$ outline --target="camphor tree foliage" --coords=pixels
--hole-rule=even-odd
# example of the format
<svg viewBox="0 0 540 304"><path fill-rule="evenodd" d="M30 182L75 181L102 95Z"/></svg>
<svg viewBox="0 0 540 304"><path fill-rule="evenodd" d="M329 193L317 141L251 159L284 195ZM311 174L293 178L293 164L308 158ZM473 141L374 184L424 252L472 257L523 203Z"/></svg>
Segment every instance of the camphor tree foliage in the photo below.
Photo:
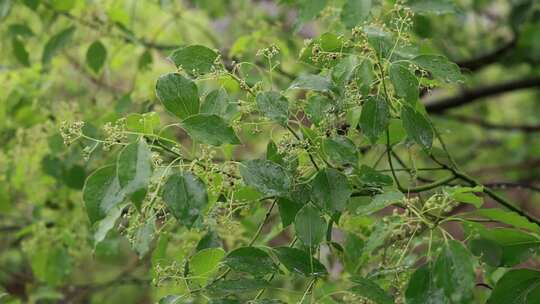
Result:
<svg viewBox="0 0 540 304"><path fill-rule="evenodd" d="M0 302L5 303L437 303L540 304L538 181L540 177L539 115L540 5L536 1L420 0L145 1L0 0L1 37L0 172Z"/></svg>

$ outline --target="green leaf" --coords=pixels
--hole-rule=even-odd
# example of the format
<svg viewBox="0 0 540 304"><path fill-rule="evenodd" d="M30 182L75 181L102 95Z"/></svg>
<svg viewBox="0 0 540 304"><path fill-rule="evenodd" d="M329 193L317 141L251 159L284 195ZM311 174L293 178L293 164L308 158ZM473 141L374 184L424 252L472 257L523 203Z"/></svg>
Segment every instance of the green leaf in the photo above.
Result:
<svg viewBox="0 0 540 304"><path fill-rule="evenodd" d="M360 265L364 243L364 241L356 235L352 233L347 233L344 245L344 264L345 268L350 274L354 274L357 272Z"/></svg>
<svg viewBox="0 0 540 304"><path fill-rule="evenodd" d="M344 5L341 12L341 20L347 28L352 28L356 26L360 23L366 21L369 16L372 5L372 0L347 0Z"/></svg>
<svg viewBox="0 0 540 304"><path fill-rule="evenodd" d="M104 45L98 40L92 43L89 47L86 54L86 61L89 67L96 73L100 71L104 64L106 60L107 55L107 51Z"/></svg>
<svg viewBox="0 0 540 304"><path fill-rule="evenodd" d="M135 251L141 259L150 251L151 245L156 229L155 220L155 216L150 216L145 222L144 224L137 228L133 242L132 246Z"/></svg>
<svg viewBox="0 0 540 304"><path fill-rule="evenodd" d="M156 84L156 88L157 96L166 109L178 118L183 119L199 113L199 102L198 89L195 83L191 80L177 73L171 73L160 76Z"/></svg>
<svg viewBox="0 0 540 304"><path fill-rule="evenodd" d="M453 199L458 202L471 204L478 208L482 206L483 202L483 198L475 195L474 192L483 192L483 187L468 187L456 186L454 187L444 187L443 190L447 195Z"/></svg>
<svg viewBox="0 0 540 304"><path fill-rule="evenodd" d="M282 223L283 228L284 228L288 226L292 223L293 223L296 216L296 215L300 209L302 209L303 205L292 200L291 200L284 198L279 198L277 202Z"/></svg>
<svg viewBox="0 0 540 304"><path fill-rule="evenodd" d="M229 121L235 116L238 111L236 104L231 101L229 96L224 88L220 88L212 91L206 96L204 102L201 106L201 114L213 114L222 117L224 120Z"/></svg>
<svg viewBox="0 0 540 304"><path fill-rule="evenodd" d="M304 251L296 248L286 247L278 247L273 249L281 264L291 272L297 273L304 276L323 276L327 275L327 271L324 265L319 261Z"/></svg>
<svg viewBox="0 0 540 304"><path fill-rule="evenodd" d="M473 298L473 290L475 286L475 274L473 264L473 258L470 252L458 241L450 240L443 250L435 262L433 268L433 275L436 285L443 290L445 295L453 303L469 303Z"/></svg>
<svg viewBox="0 0 540 304"><path fill-rule="evenodd" d="M326 77L318 75L306 74L300 76L292 82L288 89L301 89L314 91L321 92L329 92L331 88L331 84L330 80Z"/></svg>
<svg viewBox="0 0 540 304"><path fill-rule="evenodd" d="M355 77L357 85L359 90L362 95L368 95L371 89L371 87L376 78L374 74L373 63L368 59L363 59L361 63L356 67L355 73Z"/></svg>
<svg viewBox="0 0 540 304"><path fill-rule="evenodd" d="M450 61L445 57L441 55L421 55L412 59L418 66L427 71L431 73L435 78L447 83L460 82L464 80L463 76L462 76L458 65Z"/></svg>
<svg viewBox="0 0 540 304"><path fill-rule="evenodd" d="M92 224L106 217L107 212L124 200L125 194L122 190L116 174L116 166L112 165L100 168L87 177L83 190L83 198L88 216Z"/></svg>
<svg viewBox="0 0 540 304"><path fill-rule="evenodd" d="M405 4L412 9L413 12L421 14L434 14L439 15L447 13L455 13L455 6L452 0L410 0Z"/></svg>
<svg viewBox="0 0 540 304"><path fill-rule="evenodd" d="M183 304L184 302L183 303L184 296L172 295L168 295L161 298L160 299L158 303L159 304Z"/></svg>
<svg viewBox="0 0 540 304"><path fill-rule="evenodd" d="M443 290L435 286L435 282L432 270L428 264L424 264L414 272L410 278L405 294L406 302L408 304L448 304L452 303L445 297Z"/></svg>
<svg viewBox="0 0 540 304"><path fill-rule="evenodd" d="M224 144L231 144L235 145L241 143L231 126L222 118L216 115L203 114L199 114L190 117L182 121L181 126L194 140L214 146L220 146Z"/></svg>
<svg viewBox="0 0 540 304"><path fill-rule="evenodd" d="M184 225L189 228L193 226L195 222L201 218L203 210L208 206L208 196L205 184L195 175L189 172L178 172L169 176L162 189L162 197L174 217L180 221Z"/></svg>
<svg viewBox="0 0 540 304"><path fill-rule="evenodd" d="M142 139L128 145L119 153L117 161L117 175L119 183L126 195L132 194L140 190L146 189L152 176L152 169L151 152L145 141Z"/></svg>
<svg viewBox="0 0 540 304"><path fill-rule="evenodd" d="M493 290L490 297L487 302L487 304L537 304L540 297L540 271L528 269L515 269L509 271L498 281Z"/></svg>
<svg viewBox="0 0 540 304"><path fill-rule="evenodd" d="M305 108L306 113L310 119L315 125L319 125L325 118L329 117L329 113L331 112L334 107L331 100L325 96L318 95L314 95L309 97L307 106Z"/></svg>
<svg viewBox="0 0 540 304"><path fill-rule="evenodd" d="M152 54L150 49L145 49L145 50L140 56L138 60L138 69L142 71L150 69L153 62L153 59Z"/></svg>
<svg viewBox="0 0 540 304"><path fill-rule="evenodd" d="M223 262L228 266L235 271L247 273L260 277L276 271L277 267L268 253L261 249L254 247L241 247L230 252L225 258Z"/></svg>
<svg viewBox="0 0 540 304"><path fill-rule="evenodd" d="M211 230L210 230L200 239L197 245L196 250L197 251L208 248L215 248L222 247L223 243L219 236L215 231Z"/></svg>
<svg viewBox="0 0 540 304"><path fill-rule="evenodd" d="M269 287L269 283L265 280L257 278L253 279L245 278L235 279L221 280L211 285L207 286L207 290L212 294L217 295L226 295L230 294L232 295L239 294L243 294L247 292L258 290Z"/></svg>
<svg viewBox="0 0 540 304"><path fill-rule="evenodd" d="M300 25L307 21L311 20L318 16L321 11L326 7L328 0L297 0L298 4L299 16L295 26L298 30L300 27Z"/></svg>
<svg viewBox="0 0 540 304"><path fill-rule="evenodd" d="M93 224L94 231L93 235L94 245L97 246L106 238L109 231L113 229L116 223L121 216L122 212L126 205L126 203L121 203L116 205L109 210L104 218Z"/></svg>
<svg viewBox="0 0 540 304"><path fill-rule="evenodd" d="M318 172L311 184L312 188L311 197L313 202L322 209L332 212L339 212L344 210L352 193L352 189L346 176L335 169L329 168L325 168Z"/></svg>
<svg viewBox="0 0 540 304"><path fill-rule="evenodd" d="M349 290L353 293L367 299L371 301L375 304L394 304L394 298L374 282L368 279L360 277L355 277L350 280L355 284Z"/></svg>
<svg viewBox="0 0 540 304"><path fill-rule="evenodd" d="M339 60L332 70L331 74L331 78L335 85L341 89L345 89L343 87L347 85L355 73L355 69L358 63L358 57L353 55L349 55Z"/></svg>
<svg viewBox="0 0 540 304"><path fill-rule="evenodd" d="M502 249L499 266L509 267L526 261L529 257L540 249L540 237L517 230L509 228L497 228L487 229L480 225L475 225L472 223L468 223L469 226L473 227L473 233L474 239L483 239L491 241L497 244Z"/></svg>
<svg viewBox="0 0 540 304"><path fill-rule="evenodd" d="M390 117L390 113L388 105L385 100L379 97L370 97L364 104L362 110L360 121L360 127L362 131L365 135L371 142L371 143L375 143L377 140L387 129Z"/></svg>
<svg viewBox="0 0 540 304"><path fill-rule="evenodd" d="M325 138L323 141L323 152L327 155L330 162L339 165L347 165L345 164L356 165L358 162L358 155L357 148L353 142L348 138L344 136L335 136L331 138Z"/></svg>
<svg viewBox="0 0 540 304"><path fill-rule="evenodd" d="M32 272L38 280L45 282L52 286L57 286L65 282L72 269L73 263L72 259L65 247L61 245L54 245L50 246L45 246L37 247L30 255L30 261Z"/></svg>
<svg viewBox="0 0 540 304"><path fill-rule="evenodd" d="M208 248L200 251L190 258L189 265L190 272L192 276L192 281L200 285L205 285L209 278L218 270L220 262L224 259L225 253L222 248Z"/></svg>
<svg viewBox="0 0 540 304"><path fill-rule="evenodd" d="M196 75L205 74L211 72L214 65L214 63L218 56L216 52L212 50L207 47L200 45L191 45L186 47L180 48L176 50L171 54L169 58L173 61L177 68L181 68L189 74L192 75Z"/></svg>
<svg viewBox="0 0 540 304"><path fill-rule="evenodd" d="M42 56L42 64L45 66L49 64L54 56L64 47L68 44L72 37L75 31L75 27L71 26L61 31L55 35L50 38L45 45Z"/></svg>
<svg viewBox="0 0 540 304"><path fill-rule="evenodd" d="M359 207L356 211L357 214L366 215L380 210L385 208L390 205L398 203L404 200L405 196L401 192L397 191L391 191L375 195L371 203L367 205Z"/></svg>
<svg viewBox="0 0 540 304"><path fill-rule="evenodd" d="M156 129L160 124L160 119L159 115L155 112L150 112L142 114L135 113L129 114L126 118L126 126L130 132L131 131L146 134L153 134Z"/></svg>
<svg viewBox="0 0 540 304"><path fill-rule="evenodd" d="M52 0L51 3L51 4L54 8L55 9L59 11L63 11L65 12L70 10L74 8L77 3L77 1L75 0Z"/></svg>
<svg viewBox="0 0 540 304"><path fill-rule="evenodd" d="M9 25L8 30L11 35L18 36L21 38L26 38L34 36L32 29L25 24L13 24Z"/></svg>
<svg viewBox="0 0 540 304"><path fill-rule="evenodd" d="M292 179L288 172L281 166L271 161L265 160L247 160L249 161L244 161L240 167L240 172L246 185L253 187L266 196L285 196L289 191L292 185Z"/></svg>
<svg viewBox="0 0 540 304"><path fill-rule="evenodd" d="M397 95L405 100L405 101L414 106L418 100L419 92L419 83L415 75L410 72L407 68L402 65L398 64L392 64L389 69L389 73L390 79L395 89Z"/></svg>
<svg viewBox="0 0 540 304"><path fill-rule="evenodd" d="M358 170L358 178L361 183L369 187L379 187L390 186L394 183L392 177L381 173L374 169L366 165L362 165Z"/></svg>
<svg viewBox="0 0 540 304"><path fill-rule="evenodd" d="M281 125L285 127L288 125L289 111L289 103L286 97L277 92L273 91L260 92L256 97L256 102L260 113L266 117L272 120L277 122Z"/></svg>
<svg viewBox="0 0 540 304"><path fill-rule="evenodd" d="M15 57L19 62L21 64L27 67L31 65L30 64L29 54L26 49L23 43L19 38L13 37L12 39L12 43L13 53Z"/></svg>
<svg viewBox="0 0 540 304"><path fill-rule="evenodd" d="M296 214L295 221L295 230L296 234L301 241L307 246L311 247L316 246L322 241L325 235L326 231L326 222L317 208L311 204L307 204Z"/></svg>
<svg viewBox="0 0 540 304"><path fill-rule="evenodd" d="M12 4L11 0L0 0L0 21L1 21L8 16L11 10Z"/></svg>
<svg viewBox="0 0 540 304"><path fill-rule="evenodd" d="M498 267L500 265L503 253L503 249L494 241L482 238L476 238L469 241L468 245L472 253L476 256L481 257L481 260L487 264L494 267Z"/></svg>
<svg viewBox="0 0 540 304"><path fill-rule="evenodd" d="M433 130L431 124L427 118L419 112L407 105L403 105L401 112L401 116L403 127L406 131L408 136L423 148L427 150L431 149L432 144L433 140Z"/></svg>
<svg viewBox="0 0 540 304"><path fill-rule="evenodd" d="M385 58L392 59L388 56L396 52L391 52L394 48L395 43L393 42L392 35L381 28L376 26L368 26L364 27L364 31L367 37L368 42L375 51L379 58Z"/></svg>
<svg viewBox="0 0 540 304"><path fill-rule="evenodd" d="M508 211L497 208L492 208L488 209L481 209L468 213L461 215L467 218L470 216L475 217L477 216L493 220L522 229L528 230L540 235L540 226L530 221L526 218L512 211Z"/></svg>

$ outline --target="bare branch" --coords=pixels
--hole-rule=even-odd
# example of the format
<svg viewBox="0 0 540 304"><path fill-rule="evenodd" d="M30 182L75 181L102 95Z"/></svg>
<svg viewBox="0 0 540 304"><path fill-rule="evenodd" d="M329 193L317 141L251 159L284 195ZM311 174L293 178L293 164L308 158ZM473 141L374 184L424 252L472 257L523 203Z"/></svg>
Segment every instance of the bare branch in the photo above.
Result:
<svg viewBox="0 0 540 304"><path fill-rule="evenodd" d="M429 113L436 114L440 114L450 109L473 103L483 98L491 96L510 92L523 89L534 88L540 88L540 76L539 76L515 80L493 85L490 85L470 90L471 89L465 89L462 93L455 96L433 101L426 104L426 109Z"/></svg>

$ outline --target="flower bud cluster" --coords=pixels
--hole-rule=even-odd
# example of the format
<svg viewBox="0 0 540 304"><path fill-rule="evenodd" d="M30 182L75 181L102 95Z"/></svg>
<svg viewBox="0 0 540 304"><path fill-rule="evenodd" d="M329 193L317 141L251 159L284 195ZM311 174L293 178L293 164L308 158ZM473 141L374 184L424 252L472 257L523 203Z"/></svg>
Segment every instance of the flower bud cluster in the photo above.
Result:
<svg viewBox="0 0 540 304"><path fill-rule="evenodd" d="M82 130L85 124L83 121L76 121L72 123L67 123L69 122L63 121L60 128L60 133L64 141L64 145L68 146L70 145L82 136Z"/></svg>

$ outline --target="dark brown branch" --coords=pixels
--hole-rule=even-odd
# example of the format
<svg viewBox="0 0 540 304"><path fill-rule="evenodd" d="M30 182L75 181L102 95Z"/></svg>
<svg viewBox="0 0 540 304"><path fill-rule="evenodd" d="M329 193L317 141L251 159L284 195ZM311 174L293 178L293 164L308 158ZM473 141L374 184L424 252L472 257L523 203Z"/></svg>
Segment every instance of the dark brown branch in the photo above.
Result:
<svg viewBox="0 0 540 304"><path fill-rule="evenodd" d="M450 109L473 103L483 98L491 96L523 89L540 87L540 76L515 80L493 85L486 86L470 90L471 89L466 89L459 95L430 102L426 104L426 109L429 113L436 114L440 114Z"/></svg>
<svg viewBox="0 0 540 304"><path fill-rule="evenodd" d="M455 120L466 123L474 124L483 128L488 129L498 130L505 131L519 131L529 133L540 132L540 125L514 125L498 124L486 121L479 118L461 115L452 115L446 114L442 117Z"/></svg>
<svg viewBox="0 0 540 304"><path fill-rule="evenodd" d="M505 56L513 49L515 48L517 41L515 37L513 39L505 44L499 48L490 53L484 54L478 57L458 62L457 63L459 67L465 70L472 71L476 71L484 67L494 63L498 62Z"/></svg>

